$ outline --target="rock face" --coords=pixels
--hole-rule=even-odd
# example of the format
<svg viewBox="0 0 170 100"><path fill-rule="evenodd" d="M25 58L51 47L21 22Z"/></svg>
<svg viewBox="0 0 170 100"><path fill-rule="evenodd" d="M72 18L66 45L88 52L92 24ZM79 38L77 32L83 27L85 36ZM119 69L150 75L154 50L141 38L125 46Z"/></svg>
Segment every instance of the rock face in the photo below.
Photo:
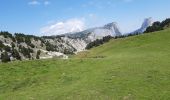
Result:
<svg viewBox="0 0 170 100"><path fill-rule="evenodd" d="M106 25L103 27L96 28L91 31L90 32L88 35L87 40L91 42L97 39L101 39L106 36L112 36L113 37L122 35L121 34L121 33L118 27L117 23L113 22L114 23L110 23Z"/></svg>
<svg viewBox="0 0 170 100"><path fill-rule="evenodd" d="M61 38L67 43L73 47L76 51L74 52L77 52L84 51L86 47L87 44L83 39L79 38L72 39L72 38L65 37Z"/></svg>
<svg viewBox="0 0 170 100"><path fill-rule="evenodd" d="M110 23L104 26L104 29L107 29L112 32L110 33L114 36L120 36L121 35L120 28L119 28L117 23L115 22L111 23Z"/></svg>
<svg viewBox="0 0 170 100"><path fill-rule="evenodd" d="M146 30L150 25L151 27L153 23L153 19L150 17L151 18L146 18L142 24L141 28L138 29L131 33L131 34L140 33L144 33L142 32L146 31Z"/></svg>
<svg viewBox="0 0 170 100"><path fill-rule="evenodd" d="M103 37L110 36L114 37L116 36L120 36L121 34L121 33L118 27L117 23L113 22L103 26L104 27L98 27L85 30L84 31L75 33L67 34L63 35L65 36L65 41L68 41L77 51L78 52L84 50L85 50L86 45L89 43L94 41L98 39L102 39Z"/></svg>

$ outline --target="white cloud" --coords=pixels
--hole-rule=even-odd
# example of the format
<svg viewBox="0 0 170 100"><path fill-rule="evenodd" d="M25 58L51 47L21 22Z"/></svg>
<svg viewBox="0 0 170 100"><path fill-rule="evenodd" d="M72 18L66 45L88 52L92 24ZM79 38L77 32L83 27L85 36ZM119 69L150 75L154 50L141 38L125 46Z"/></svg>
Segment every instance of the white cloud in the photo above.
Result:
<svg viewBox="0 0 170 100"><path fill-rule="evenodd" d="M49 1L44 1L44 5L46 6L51 4L50 3Z"/></svg>
<svg viewBox="0 0 170 100"><path fill-rule="evenodd" d="M71 32L77 32L81 31L85 29L85 24L83 19L81 19L83 18L79 19L75 18L77 19L70 19L66 21L62 22L57 22L53 24L46 26L40 29L40 31L42 34L43 35L49 35L47 36L54 35L59 35Z"/></svg>
<svg viewBox="0 0 170 100"><path fill-rule="evenodd" d="M27 3L30 5L40 5L40 1L39 3L37 0L33 0Z"/></svg>
<svg viewBox="0 0 170 100"><path fill-rule="evenodd" d="M33 0L27 3L30 5L42 5L40 4L46 5L44 6L50 5L51 2L47 0L45 1L44 1Z"/></svg>

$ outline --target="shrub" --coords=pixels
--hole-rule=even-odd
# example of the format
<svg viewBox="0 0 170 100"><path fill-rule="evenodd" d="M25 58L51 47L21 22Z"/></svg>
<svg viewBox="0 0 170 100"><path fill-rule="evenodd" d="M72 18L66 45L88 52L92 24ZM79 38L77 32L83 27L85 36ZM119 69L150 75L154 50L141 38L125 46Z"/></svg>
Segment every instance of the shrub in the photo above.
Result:
<svg viewBox="0 0 170 100"><path fill-rule="evenodd" d="M1 31L0 34L1 35L3 35L5 39L6 38L12 38L13 37L12 34L8 33L10 32L5 31Z"/></svg>
<svg viewBox="0 0 170 100"><path fill-rule="evenodd" d="M40 59L40 57L39 57L41 53L41 50L38 50L37 52L36 59Z"/></svg>
<svg viewBox="0 0 170 100"><path fill-rule="evenodd" d="M86 49L91 49L91 48L99 46L106 42L110 42L108 41L113 37L109 36L105 36L107 37L103 37L103 39L98 39L90 43L86 46Z"/></svg>
<svg viewBox="0 0 170 100"><path fill-rule="evenodd" d="M148 27L144 33L146 33L158 31L165 29L166 27L170 27L170 18L167 19L161 22L157 21L158 22L154 22L152 26Z"/></svg>
<svg viewBox="0 0 170 100"><path fill-rule="evenodd" d="M11 43L12 48L16 47L15 46L14 42Z"/></svg>
<svg viewBox="0 0 170 100"><path fill-rule="evenodd" d="M21 46L19 47L22 54L27 58L31 58L31 54L29 53L33 53L33 50L29 48L25 48L24 46Z"/></svg>
<svg viewBox="0 0 170 100"><path fill-rule="evenodd" d="M18 60L21 60L21 56L20 56L18 51L15 49L13 49L12 52L12 56Z"/></svg>
<svg viewBox="0 0 170 100"><path fill-rule="evenodd" d="M8 53L6 51L2 53L1 54L1 61L5 63L8 62L10 62L11 61L9 55L8 57Z"/></svg>
<svg viewBox="0 0 170 100"><path fill-rule="evenodd" d="M11 48L8 46L4 46L4 50L7 52L11 52Z"/></svg>

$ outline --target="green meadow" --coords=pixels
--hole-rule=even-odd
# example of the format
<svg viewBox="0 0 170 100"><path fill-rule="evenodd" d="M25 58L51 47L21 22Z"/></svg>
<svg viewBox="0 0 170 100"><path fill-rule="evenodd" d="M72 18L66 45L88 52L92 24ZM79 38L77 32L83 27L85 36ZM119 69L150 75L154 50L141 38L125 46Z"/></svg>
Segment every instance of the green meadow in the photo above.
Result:
<svg viewBox="0 0 170 100"><path fill-rule="evenodd" d="M162 31L152 33L148 33L141 35L118 39L113 39L109 42L105 44L87 51L79 53L78 55L73 56L69 59L65 60L57 59L42 60L26 61L19 61L8 63L0 63L0 100L170 100L170 28Z"/></svg>

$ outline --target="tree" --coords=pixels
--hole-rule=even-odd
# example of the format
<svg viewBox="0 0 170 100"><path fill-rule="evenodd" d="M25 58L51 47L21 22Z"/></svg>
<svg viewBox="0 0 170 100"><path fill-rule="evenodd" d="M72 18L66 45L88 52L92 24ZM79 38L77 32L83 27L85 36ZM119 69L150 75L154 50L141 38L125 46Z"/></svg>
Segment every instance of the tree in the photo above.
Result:
<svg viewBox="0 0 170 100"><path fill-rule="evenodd" d="M4 50L7 52L11 52L11 48L8 46L4 46Z"/></svg>
<svg viewBox="0 0 170 100"><path fill-rule="evenodd" d="M20 56L18 51L15 49L13 49L12 52L12 56L18 60L21 60L21 56Z"/></svg>
<svg viewBox="0 0 170 100"><path fill-rule="evenodd" d="M169 27L170 25L170 18L165 19L167 20L162 21L161 26L161 27L166 28L164 27Z"/></svg>
<svg viewBox="0 0 170 100"><path fill-rule="evenodd" d="M144 33L146 33L158 31L162 30L168 27L170 27L170 18L167 19L161 22L157 21L158 22L154 22L152 26L148 27Z"/></svg>
<svg viewBox="0 0 170 100"><path fill-rule="evenodd" d="M145 32L146 33L152 32L159 31L163 29L163 27L161 27L161 23L158 21L156 22L154 22L152 26L148 27Z"/></svg>
<svg viewBox="0 0 170 100"><path fill-rule="evenodd" d="M64 48L64 52L62 53L67 54L73 54L75 53L71 50Z"/></svg>
<svg viewBox="0 0 170 100"><path fill-rule="evenodd" d="M1 49L4 48L4 45L2 41L0 39L0 47Z"/></svg>
<svg viewBox="0 0 170 100"><path fill-rule="evenodd" d="M31 58L31 54L29 53L33 53L33 50L29 48L25 48L24 46L19 46L20 52L27 58Z"/></svg>
<svg viewBox="0 0 170 100"><path fill-rule="evenodd" d="M16 47L15 46L14 42L11 43L12 48Z"/></svg>
<svg viewBox="0 0 170 100"><path fill-rule="evenodd" d="M1 35L3 35L5 39L6 38L12 38L13 37L12 34L8 33L10 32L5 31L1 31L0 34Z"/></svg>
<svg viewBox="0 0 170 100"><path fill-rule="evenodd" d="M46 45L46 50L49 51L57 51L56 46L52 44L47 41L45 45Z"/></svg>
<svg viewBox="0 0 170 100"><path fill-rule="evenodd" d="M10 62L11 61L9 55L8 57L8 53L6 51L2 53L1 54L1 61L5 63Z"/></svg>
<svg viewBox="0 0 170 100"><path fill-rule="evenodd" d="M41 50L38 50L37 52L36 59L40 59L40 57L39 57L41 53Z"/></svg>
<svg viewBox="0 0 170 100"><path fill-rule="evenodd" d="M103 45L101 44L111 41L109 40L113 38L110 36L105 36L107 37L103 37L103 39L98 39L88 44L87 43L86 49L90 49L94 47L96 47L101 45Z"/></svg>
<svg viewBox="0 0 170 100"><path fill-rule="evenodd" d="M24 37L25 35L24 34L16 33L15 34L15 38L17 42L17 43L21 43L24 42Z"/></svg>

